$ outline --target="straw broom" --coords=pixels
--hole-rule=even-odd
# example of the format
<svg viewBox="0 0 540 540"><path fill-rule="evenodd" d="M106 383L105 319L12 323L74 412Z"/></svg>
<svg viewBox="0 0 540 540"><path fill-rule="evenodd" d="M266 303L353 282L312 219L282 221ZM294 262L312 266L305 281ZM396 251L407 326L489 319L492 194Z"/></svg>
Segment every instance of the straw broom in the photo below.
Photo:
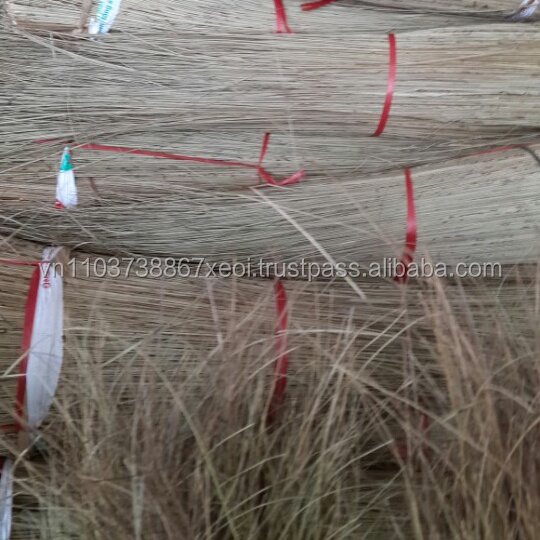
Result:
<svg viewBox="0 0 540 540"><path fill-rule="evenodd" d="M247 33L252 32L269 34L276 31L276 11L273 0L261 1L252 0L224 3L217 0L203 0L187 3L170 0L160 0L150 4L140 0L123 0L120 12L114 23L113 30L128 33L147 31L158 32L176 30L214 33L215 32ZM403 31L471 24L479 19L468 17L457 17L444 14L429 14L384 11L356 6L353 11L348 4L345 9L319 10L307 13L301 10L299 1L284 0L286 23L289 29L295 33L374 32ZM8 13L15 28L36 32L42 31L61 31L81 34L87 32L89 19L95 12L97 2L92 2L91 10L85 9L84 1L58 0L11 0L8 4Z"/></svg>
<svg viewBox="0 0 540 540"><path fill-rule="evenodd" d="M389 44L386 36L315 37L310 35L276 36L208 36L142 33L128 38L111 35L95 41L65 42L61 40L35 38L43 47L17 36L2 35L1 46L25 58L26 62L10 62L4 90L4 131L23 133L27 140L54 137L86 126L95 129L142 130L147 123L169 121L179 130L255 130L260 133L284 130L309 133L373 135L380 124L388 86ZM537 67L537 35L532 27L496 26L416 32L398 36L396 87L384 135L407 137L418 136L442 139L481 133L485 136L532 133L539 127L537 103L540 91L531 75Z"/></svg>
<svg viewBox="0 0 540 540"><path fill-rule="evenodd" d="M539 196L538 178L540 171L533 146L526 150L518 148L411 169L412 194L408 196L405 170L369 177L350 174L311 181L307 179L287 188L263 187L247 189L211 190L179 185L166 195L139 187L137 202L119 197L81 201L81 205L67 213L53 209L50 196L40 205L6 201L0 211L0 232L4 235L120 256L200 257L215 263L251 260L253 271L261 258L266 263L312 261L357 263L360 269L367 272L373 263L382 265L387 258L402 258L406 236L408 203L414 203L417 232L416 258L428 257L452 267L460 263L492 263L511 264L536 261L538 254L538 217L535 206Z"/></svg>

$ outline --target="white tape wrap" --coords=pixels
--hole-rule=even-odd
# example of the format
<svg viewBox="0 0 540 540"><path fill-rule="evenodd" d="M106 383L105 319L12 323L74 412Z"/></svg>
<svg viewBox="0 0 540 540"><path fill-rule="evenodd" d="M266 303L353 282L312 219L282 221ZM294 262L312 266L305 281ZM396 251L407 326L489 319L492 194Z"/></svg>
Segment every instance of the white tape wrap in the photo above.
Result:
<svg viewBox="0 0 540 540"><path fill-rule="evenodd" d="M109 32L119 12L122 0L100 0L97 7L96 16L90 20L88 31L89 34L104 34Z"/></svg>
<svg viewBox="0 0 540 540"><path fill-rule="evenodd" d="M1 470L0 483L0 540L9 540L11 531L13 497L13 487L12 464L10 459L6 458L3 463Z"/></svg>
<svg viewBox="0 0 540 540"><path fill-rule="evenodd" d="M63 357L63 295L62 278L59 272L54 272L53 267L43 263L40 267L40 282L37 297L32 332L30 350L28 357L26 385L26 411L29 428L37 428L43 421L51 405L58 383ZM43 261L52 261L61 248L48 248L44 250Z"/></svg>
<svg viewBox="0 0 540 540"><path fill-rule="evenodd" d="M71 208L77 204L77 191L69 147L66 147L63 153L60 166L57 177L56 198L56 208Z"/></svg>
<svg viewBox="0 0 540 540"><path fill-rule="evenodd" d="M535 12L540 4L540 0L524 0L521 4L518 10L512 14L509 18L510 20L515 21L524 20L530 18Z"/></svg>

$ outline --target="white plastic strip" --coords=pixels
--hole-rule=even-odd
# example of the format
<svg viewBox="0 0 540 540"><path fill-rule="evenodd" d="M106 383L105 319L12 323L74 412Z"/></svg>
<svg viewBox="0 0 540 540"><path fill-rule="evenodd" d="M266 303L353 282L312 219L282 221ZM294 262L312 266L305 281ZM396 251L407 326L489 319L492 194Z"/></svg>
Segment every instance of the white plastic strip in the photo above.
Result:
<svg viewBox="0 0 540 540"><path fill-rule="evenodd" d="M54 260L61 248L46 248L43 257L45 264L40 265L40 282L37 297L27 369L26 382L26 411L28 424L31 429L39 427L48 412L58 384L63 357L63 294L62 277L60 272L55 272L53 266L47 263Z"/></svg>
<svg viewBox="0 0 540 540"><path fill-rule="evenodd" d="M71 208L77 204L77 191L69 147L66 147L63 152L59 171L57 177L56 198L56 202L55 206L58 208Z"/></svg>
<svg viewBox="0 0 540 540"><path fill-rule="evenodd" d="M509 17L509 19L514 21L523 20L530 18L535 12L540 4L540 0L524 0L521 4L518 10Z"/></svg>
<svg viewBox="0 0 540 540"><path fill-rule="evenodd" d="M12 463L10 459L6 458L3 463L0 474L0 540L9 540L11 531L13 499L13 486Z"/></svg>
<svg viewBox="0 0 540 540"><path fill-rule="evenodd" d="M90 20L88 31L89 34L104 34L109 32L119 12L122 0L99 0L99 1L96 13L96 17Z"/></svg>

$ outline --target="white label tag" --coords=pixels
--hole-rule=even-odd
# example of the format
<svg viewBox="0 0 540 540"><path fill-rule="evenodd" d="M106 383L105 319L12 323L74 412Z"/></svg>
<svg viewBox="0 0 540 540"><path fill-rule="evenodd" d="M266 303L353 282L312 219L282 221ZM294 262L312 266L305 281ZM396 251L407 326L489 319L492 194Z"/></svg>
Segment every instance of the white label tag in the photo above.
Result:
<svg viewBox="0 0 540 540"><path fill-rule="evenodd" d="M100 0L96 12L96 17L91 19L90 21L88 30L89 34L104 34L109 32L119 12L122 0Z"/></svg>
<svg viewBox="0 0 540 540"><path fill-rule="evenodd" d="M62 157L59 171L57 176L56 199L56 208L69 208L75 206L77 203L77 191L69 147L65 147Z"/></svg>
<svg viewBox="0 0 540 540"><path fill-rule="evenodd" d="M57 387L63 358L63 294L62 277L59 272L55 272L52 264L40 264L40 282L37 296L27 368L26 387L26 402L27 420L30 428L37 428L43 421L49 409ZM52 261L58 252L59 248L48 248L44 250L43 259L45 263Z"/></svg>
<svg viewBox="0 0 540 540"><path fill-rule="evenodd" d="M13 487L12 464L11 459L5 458L1 471L0 484L0 540L9 540L11 531L13 498Z"/></svg>

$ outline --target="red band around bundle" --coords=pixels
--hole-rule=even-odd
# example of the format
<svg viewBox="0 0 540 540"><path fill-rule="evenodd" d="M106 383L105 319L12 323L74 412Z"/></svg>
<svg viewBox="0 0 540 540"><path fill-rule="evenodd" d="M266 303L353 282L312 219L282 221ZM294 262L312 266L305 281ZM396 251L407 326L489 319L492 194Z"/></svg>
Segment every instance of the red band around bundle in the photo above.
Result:
<svg viewBox="0 0 540 540"><path fill-rule="evenodd" d="M268 414L268 424L274 421L277 411L284 401L287 382L288 359L287 350L287 337L286 333L288 324L288 319L287 300L285 290L281 281L277 280L274 284L274 291L276 311L276 329L275 333L277 356L274 366L274 379Z"/></svg>
<svg viewBox="0 0 540 540"><path fill-rule="evenodd" d="M31 346L31 342L37 298L40 280L40 268L37 264L32 276L26 300L23 331L22 339L21 352L22 359L19 365L19 372L15 403L15 412L16 426L17 430L21 430L24 411L24 405L26 393L26 385L28 361L28 354Z"/></svg>
<svg viewBox="0 0 540 540"><path fill-rule="evenodd" d="M179 161L186 161L219 166L230 167L248 168L256 170L260 176L270 185L275 186L287 186L296 183L305 177L305 171L301 170L281 181L276 180L261 165L264 158L269 141L270 136L267 132L264 137L260 158L257 164L235 161L230 161L197 157L168 153L157 151L144 150L132 148L106 145L102 145L91 143L75 144L62 141L62 144L71 144L73 149L80 149L109 152L123 153ZM43 139L35 141L36 144L41 144L60 141L56 139Z"/></svg>
<svg viewBox="0 0 540 540"><path fill-rule="evenodd" d="M425 458L429 458L429 441L430 419L426 413L421 413L419 421L420 425L420 431L422 442L419 454L415 455L411 455L409 444L406 442L402 442L396 443L395 450L401 459L406 460L412 458L416 461L420 454Z"/></svg>
<svg viewBox="0 0 540 540"><path fill-rule="evenodd" d="M276 33L292 33L292 31L289 27L287 23L285 7L282 0L274 0L274 3L276 15Z"/></svg>
<svg viewBox="0 0 540 540"><path fill-rule="evenodd" d="M417 231L416 214L414 200L414 192L411 171L407 168L405 171L405 177L407 204L407 219L406 234L405 249L400 262L404 268L404 272L402 276L396 276L395 281L399 283L404 283L407 281L410 264L412 263L416 249L417 243Z"/></svg>
<svg viewBox="0 0 540 540"><path fill-rule="evenodd" d="M38 266L42 263L41 262L35 261L33 261L11 260L9 259L0 259L0 264L14 265L17 266Z"/></svg>
<svg viewBox="0 0 540 540"><path fill-rule="evenodd" d="M373 137L379 137L384 131L389 117L392 104L394 91L395 87L397 67L397 46L395 34L388 34L389 50L389 67L387 91L382 113L376 130L373 135Z"/></svg>
<svg viewBox="0 0 540 540"><path fill-rule="evenodd" d="M4 425L0 426L0 430L5 431L18 431L22 430L22 423L24 412L24 405L26 393L26 381L28 361L28 353L30 349L34 318L41 273L40 266L43 261L26 261L20 260L0 259L0 264L4 264L18 266L33 266L35 269L32 275L26 300L23 331L21 346L21 360L19 364L19 370L15 402L15 419L16 423L13 425Z"/></svg>
<svg viewBox="0 0 540 540"><path fill-rule="evenodd" d="M308 11L317 9L332 3L336 2L338 0L319 0L315 1L312 1L301 4L301 9L304 11Z"/></svg>

